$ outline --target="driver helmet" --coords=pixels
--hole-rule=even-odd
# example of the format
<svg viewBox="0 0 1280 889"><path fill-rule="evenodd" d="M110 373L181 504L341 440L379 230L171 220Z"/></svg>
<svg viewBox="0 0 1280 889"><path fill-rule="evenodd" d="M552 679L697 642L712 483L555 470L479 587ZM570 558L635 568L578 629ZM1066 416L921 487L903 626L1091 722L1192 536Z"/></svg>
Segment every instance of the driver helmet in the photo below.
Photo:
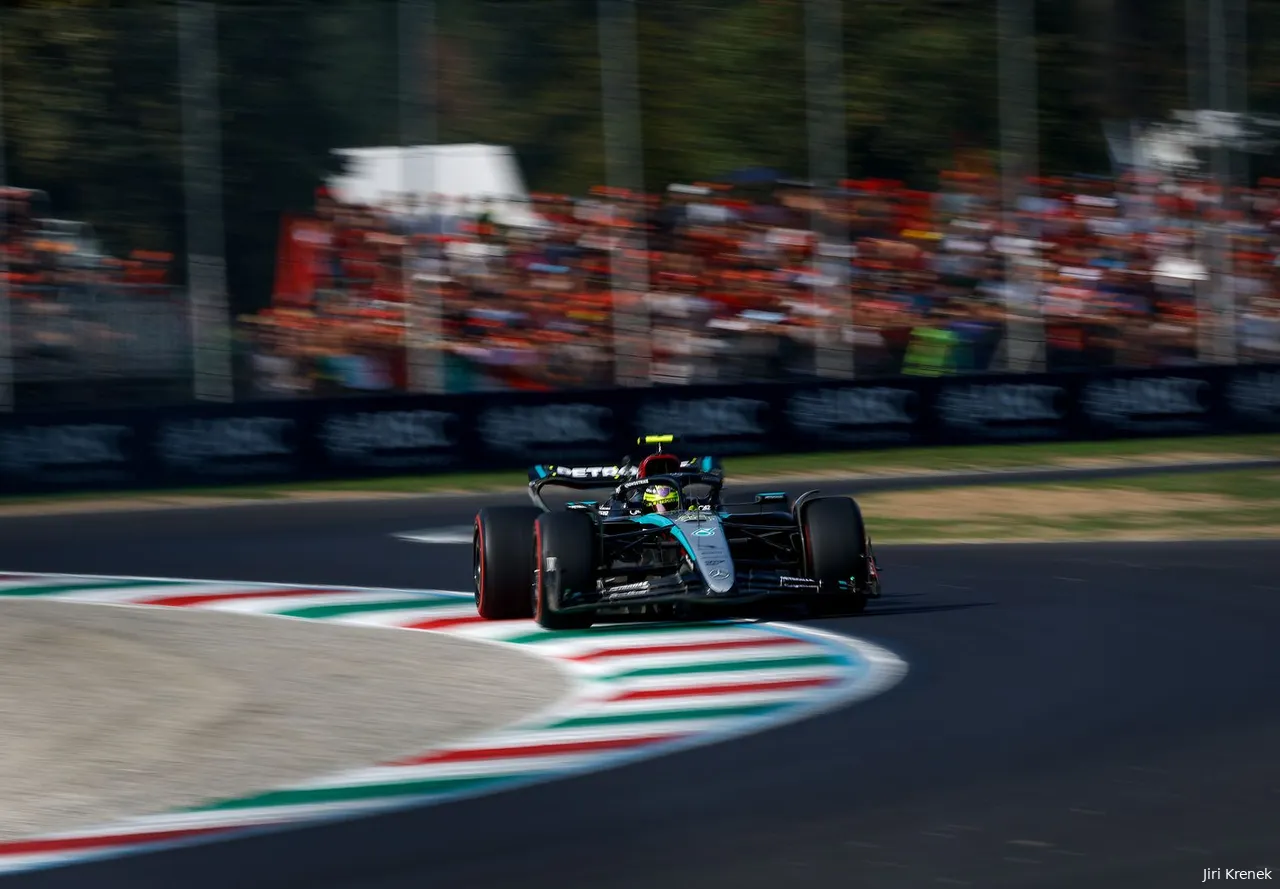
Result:
<svg viewBox="0 0 1280 889"><path fill-rule="evenodd" d="M647 488L643 496L644 503L659 513L677 509L679 504L679 496L676 488L666 485L655 485Z"/></svg>

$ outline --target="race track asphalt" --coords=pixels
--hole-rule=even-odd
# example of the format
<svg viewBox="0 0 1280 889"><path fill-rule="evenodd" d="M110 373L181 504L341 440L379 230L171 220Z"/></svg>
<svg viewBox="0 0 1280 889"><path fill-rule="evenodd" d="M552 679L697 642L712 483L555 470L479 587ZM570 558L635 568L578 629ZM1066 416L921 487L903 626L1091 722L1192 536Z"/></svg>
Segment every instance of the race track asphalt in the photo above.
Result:
<svg viewBox="0 0 1280 889"><path fill-rule="evenodd" d="M27 876L0 885L361 889L640 887L991 887L1167 889L1200 884L1205 867L1280 869L1280 545L1274 542L902 547L881 550L887 597L860 617L821 623L889 647L912 667L902 685L855 707L753 737L599 774L427 810ZM455 524L475 506L402 501L382 505L238 508L223 511L0 520L0 569L456 589L468 588L468 547L430 546L393 540L391 532Z"/></svg>

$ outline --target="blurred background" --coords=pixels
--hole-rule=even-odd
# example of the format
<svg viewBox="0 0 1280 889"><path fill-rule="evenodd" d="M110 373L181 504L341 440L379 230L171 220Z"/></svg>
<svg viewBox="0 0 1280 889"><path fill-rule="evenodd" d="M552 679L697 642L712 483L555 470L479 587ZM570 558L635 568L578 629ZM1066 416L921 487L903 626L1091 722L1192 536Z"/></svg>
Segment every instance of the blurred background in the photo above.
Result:
<svg viewBox="0 0 1280 889"><path fill-rule="evenodd" d="M462 392L1079 369L1280 360L1280 181L1274 112L1280 105L1280 4L1234 0L986 0L360 0L193 3L7 2L0 16L1 204L0 393L6 411L399 392Z"/></svg>

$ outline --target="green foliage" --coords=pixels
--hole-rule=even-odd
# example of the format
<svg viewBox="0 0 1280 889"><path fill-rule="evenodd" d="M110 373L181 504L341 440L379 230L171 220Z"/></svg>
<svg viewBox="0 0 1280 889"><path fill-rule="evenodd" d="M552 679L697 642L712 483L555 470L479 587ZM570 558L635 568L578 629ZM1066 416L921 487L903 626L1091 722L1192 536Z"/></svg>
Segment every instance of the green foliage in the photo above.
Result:
<svg viewBox="0 0 1280 889"><path fill-rule="evenodd" d="M605 177L597 4L591 0L435 0L433 42L426 31L407 36L398 4L385 0L278 1L270 3L221 3L217 20L227 248L233 292L240 303L262 303L270 286L280 212L309 207L316 184L335 167L330 148L414 141L491 142L515 147L531 188L581 191ZM814 0L647 0L638 4L640 103L646 181L652 189L672 180L711 177L744 165L769 165L801 177L809 172L806 41L821 40L843 53L848 168L851 175L893 175L925 186L963 150L996 148L999 134L997 0L862 0L842 3L842 32L806 35L805 16ZM182 104L176 3L95 0L25 0L2 12L4 117L9 182L49 190L58 213L90 220L116 251L143 246L183 254ZM1101 120L1160 116L1188 104L1182 0L1044 0L1037 4L1041 167L1059 172L1108 170ZM1266 112L1280 95L1280 5L1250 3L1251 106ZM413 20L426 29L426 0L409 8Z"/></svg>
<svg viewBox="0 0 1280 889"><path fill-rule="evenodd" d="M130 243L175 251L179 246L172 234L182 211L179 158L181 122L173 73L177 68L176 28L162 16L78 9L71 5L46 5L10 13L4 17L3 54L4 118L9 184L44 187L54 199L54 211L90 218L117 250Z"/></svg>

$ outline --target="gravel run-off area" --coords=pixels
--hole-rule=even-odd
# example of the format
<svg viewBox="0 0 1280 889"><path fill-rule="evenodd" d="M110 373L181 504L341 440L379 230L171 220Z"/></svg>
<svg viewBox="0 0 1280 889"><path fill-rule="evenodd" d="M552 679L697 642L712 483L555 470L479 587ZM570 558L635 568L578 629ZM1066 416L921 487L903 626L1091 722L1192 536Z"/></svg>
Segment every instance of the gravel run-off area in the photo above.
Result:
<svg viewBox="0 0 1280 889"><path fill-rule="evenodd" d="M433 633L337 625L260 616L18 600L0 603L0 840L75 828L268 789L341 769L369 765L498 728L550 706L570 689L557 667L520 651Z"/></svg>

